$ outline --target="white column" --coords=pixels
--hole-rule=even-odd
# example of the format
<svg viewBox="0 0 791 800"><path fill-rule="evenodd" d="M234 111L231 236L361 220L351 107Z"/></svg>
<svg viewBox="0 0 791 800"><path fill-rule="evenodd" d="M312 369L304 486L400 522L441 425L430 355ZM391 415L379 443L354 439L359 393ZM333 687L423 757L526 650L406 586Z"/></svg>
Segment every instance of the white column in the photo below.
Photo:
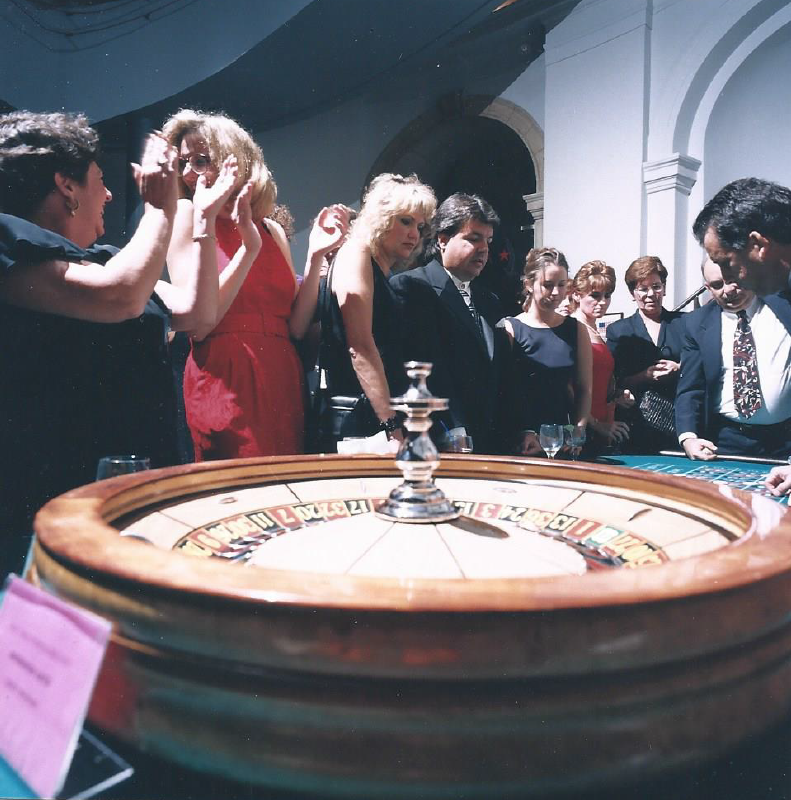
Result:
<svg viewBox="0 0 791 800"><path fill-rule="evenodd" d="M687 249L690 233L687 229L688 221L688 198L696 181L701 162L696 158L680 153L675 153L670 156L643 164L643 178L646 201L646 254L659 256L669 272L667 297L670 305L678 305L702 282L697 264L687 264Z"/></svg>
<svg viewBox="0 0 791 800"><path fill-rule="evenodd" d="M544 192L537 192L529 195L524 195L523 198L527 208L533 219L534 243L534 247L543 247L544 209Z"/></svg>
<svg viewBox="0 0 791 800"><path fill-rule="evenodd" d="M562 249L574 271L586 261L600 259L613 266L619 278L611 310L632 313L634 305L621 277L630 262L642 254L643 204L642 165L646 158L645 137L648 129L647 108L650 65L650 27L653 4L648 0L582 0L567 18L546 34L545 171L545 200L544 243Z"/></svg>

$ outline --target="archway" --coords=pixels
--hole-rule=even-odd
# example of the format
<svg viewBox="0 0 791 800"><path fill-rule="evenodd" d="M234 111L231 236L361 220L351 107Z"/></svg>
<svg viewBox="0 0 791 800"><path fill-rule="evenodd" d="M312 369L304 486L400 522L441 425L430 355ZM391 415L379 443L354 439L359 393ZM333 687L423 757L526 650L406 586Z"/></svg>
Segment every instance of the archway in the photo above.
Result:
<svg viewBox="0 0 791 800"><path fill-rule="evenodd" d="M442 99L435 110L417 119L401 132L377 159L368 179L381 172L416 173L434 188L440 201L452 193L461 191L481 195L495 208L502 222L490 252L490 261L479 279L499 295L510 311L516 311L520 276L526 253L534 243L534 220L526 205L526 198L538 196L543 190L543 134L531 116L510 102L492 98L456 96Z"/></svg>
<svg viewBox="0 0 791 800"><path fill-rule="evenodd" d="M723 6L720 14L701 30L666 82L667 88L652 116L658 121L650 140L649 155L652 160L644 163L644 177L647 195L646 225L648 252L658 252L672 243L672 257L666 262L678 275L684 274L685 282L678 289L675 299L679 300L699 285L700 248L690 233L692 223L698 211L715 189L706 178L706 139L713 110L732 78L753 53L770 41L787 36L791 20L791 6L784 0L754 0L750 4L734 3Z"/></svg>

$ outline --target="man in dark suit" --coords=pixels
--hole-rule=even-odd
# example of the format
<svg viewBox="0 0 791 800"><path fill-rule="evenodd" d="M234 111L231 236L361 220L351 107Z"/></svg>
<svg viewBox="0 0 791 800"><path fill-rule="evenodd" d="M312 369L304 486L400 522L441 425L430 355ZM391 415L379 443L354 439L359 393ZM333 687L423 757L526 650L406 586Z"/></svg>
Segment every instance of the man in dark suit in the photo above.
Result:
<svg viewBox="0 0 791 800"><path fill-rule="evenodd" d="M440 447L449 432L472 436L474 452L495 453L500 449L496 430L497 404L503 359L509 350L504 334L496 325L503 315L500 299L475 281L487 263L491 239L499 218L487 202L478 196L458 193L447 198L438 208L433 223L433 239L429 252L433 259L426 265L395 275L389 283L398 299L404 359L431 362L434 366L427 385L435 396L448 398L451 406L434 424L431 434Z"/></svg>
<svg viewBox="0 0 791 800"><path fill-rule="evenodd" d="M712 460L716 454L784 458L791 450L791 298L787 293L759 298L733 281L726 284L719 266L708 258L702 268L704 281L714 301L685 316L686 335L681 360L681 372L675 404L676 424L680 442L689 458L696 460ZM746 326L752 339L755 370L739 365L741 345L736 344L740 326ZM745 374L752 375L754 382L753 404L747 409L738 401Z"/></svg>

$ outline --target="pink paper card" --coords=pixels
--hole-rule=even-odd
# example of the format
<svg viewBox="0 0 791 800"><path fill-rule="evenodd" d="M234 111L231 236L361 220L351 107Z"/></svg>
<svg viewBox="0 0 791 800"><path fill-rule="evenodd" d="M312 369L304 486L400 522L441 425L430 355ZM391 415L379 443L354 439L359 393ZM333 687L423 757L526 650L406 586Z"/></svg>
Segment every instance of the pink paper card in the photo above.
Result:
<svg viewBox="0 0 791 800"><path fill-rule="evenodd" d="M55 598L15 576L11 576L0 611L0 754L39 797L48 798L55 796L65 779L111 630L111 624L104 619Z"/></svg>

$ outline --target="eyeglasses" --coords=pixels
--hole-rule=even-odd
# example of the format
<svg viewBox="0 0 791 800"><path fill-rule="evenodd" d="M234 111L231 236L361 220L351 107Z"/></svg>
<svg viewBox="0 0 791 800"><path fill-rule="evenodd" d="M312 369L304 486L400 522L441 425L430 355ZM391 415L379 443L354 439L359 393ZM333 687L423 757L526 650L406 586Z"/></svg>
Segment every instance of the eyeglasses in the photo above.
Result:
<svg viewBox="0 0 791 800"><path fill-rule="evenodd" d="M641 286L636 287L635 290L636 293L642 296L648 295L651 291L655 294L659 294L663 293L665 288L663 284L659 283L655 283L647 287Z"/></svg>
<svg viewBox="0 0 791 800"><path fill-rule="evenodd" d="M212 164L211 160L208 156L200 154L194 154L187 158L178 158L178 169L179 175L183 175L188 163L193 172L199 175L204 174Z"/></svg>

